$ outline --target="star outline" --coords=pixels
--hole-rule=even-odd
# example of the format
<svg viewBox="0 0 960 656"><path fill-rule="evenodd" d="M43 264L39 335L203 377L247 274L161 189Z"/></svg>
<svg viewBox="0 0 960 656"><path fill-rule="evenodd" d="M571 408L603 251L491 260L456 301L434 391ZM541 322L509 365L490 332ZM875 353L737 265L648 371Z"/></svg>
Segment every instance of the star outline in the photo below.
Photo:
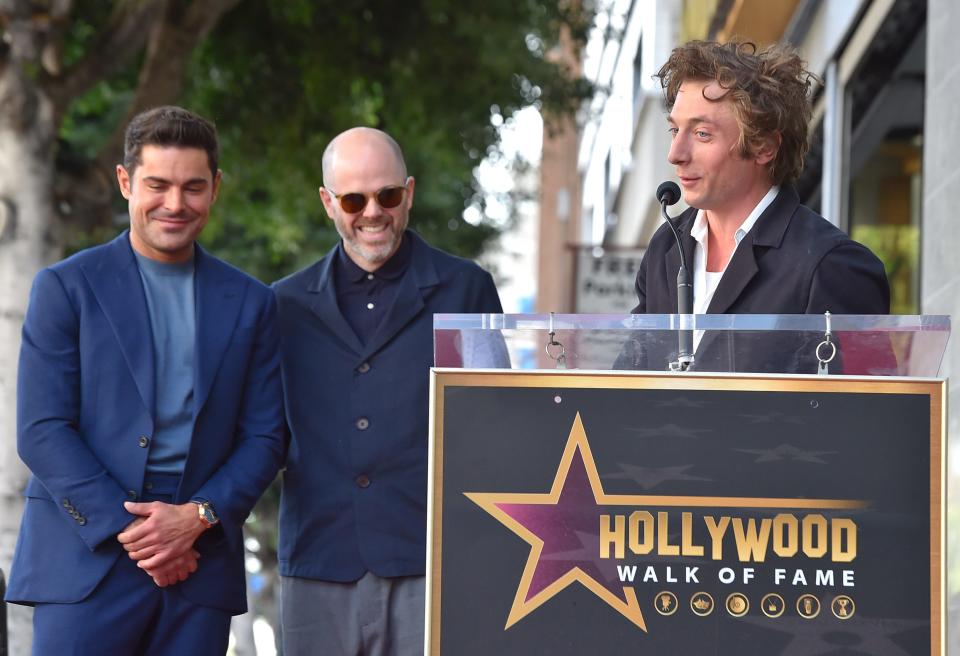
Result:
<svg viewBox="0 0 960 656"><path fill-rule="evenodd" d="M575 454L578 450L588 477L595 504L599 506L616 504L607 502L595 461L578 411L575 417L550 492L546 493L478 493L464 492L465 496L483 509L528 543L531 547L505 626L505 631L531 613L574 582L579 582L643 631L647 632L646 623L636 595L636 590L631 586L622 586L625 600L617 597L605 586L577 566L572 568L529 599L527 597L544 545L544 541L520 522L501 509L497 504L518 503L533 505L554 505L558 503Z"/></svg>

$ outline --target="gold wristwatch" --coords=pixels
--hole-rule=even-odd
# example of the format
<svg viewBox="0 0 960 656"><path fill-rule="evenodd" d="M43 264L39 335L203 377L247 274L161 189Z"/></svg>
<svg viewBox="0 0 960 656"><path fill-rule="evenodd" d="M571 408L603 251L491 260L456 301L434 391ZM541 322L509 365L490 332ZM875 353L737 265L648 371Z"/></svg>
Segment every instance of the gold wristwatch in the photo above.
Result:
<svg viewBox="0 0 960 656"><path fill-rule="evenodd" d="M208 529L219 523L219 519L211 504L207 501L194 501L193 503L197 504L199 513L199 519L205 529Z"/></svg>

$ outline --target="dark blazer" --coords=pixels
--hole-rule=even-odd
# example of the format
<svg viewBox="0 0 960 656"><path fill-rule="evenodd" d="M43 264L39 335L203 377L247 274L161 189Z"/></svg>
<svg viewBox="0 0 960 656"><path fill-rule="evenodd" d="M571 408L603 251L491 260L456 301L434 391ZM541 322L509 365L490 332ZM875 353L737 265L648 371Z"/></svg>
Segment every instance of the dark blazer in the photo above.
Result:
<svg viewBox="0 0 960 656"><path fill-rule="evenodd" d="M336 247L316 263L274 284L279 306L286 413L292 437L283 484L280 517L279 563L281 575L342 582L355 581L369 571L383 577L422 575L425 571L429 370L433 363L433 314L438 313L502 313L501 305L491 276L474 263L439 251L411 232L413 251L392 307L372 339L362 345L338 309L333 274Z"/></svg>
<svg viewBox="0 0 960 656"><path fill-rule="evenodd" d="M832 314L888 314L890 301L889 287L882 262L867 248L851 239L839 229L800 203L794 188L784 186L736 249L707 309L707 314L821 314L829 310ZM705 335L696 354L695 368L706 370L767 371L815 372L815 357L812 364L805 344L801 354L783 342L760 351L758 339L751 345L741 343L741 349L729 335ZM662 225L654 235L641 263L636 280L638 304L632 313L675 314L678 309L676 279L680 264L680 256L674 238L666 225ZM690 207L675 220L683 246L688 268L692 270L696 242L690 233L698 210ZM671 343L672 353L658 347L655 357L650 348L634 348L631 357L636 365L642 358L651 369L661 369L676 356L676 345Z"/></svg>
<svg viewBox="0 0 960 656"><path fill-rule="evenodd" d="M18 450L32 474L25 492L27 499L6 597L7 601L30 604L41 602L73 603L86 599L119 557L127 557L115 537L134 519L121 504L142 495L149 441L154 429L155 374L150 321L140 274L126 232L111 242L83 251L40 272L34 281L24 325L18 377ZM198 571L177 587L192 602L239 614L246 609L242 523L283 462L284 442L276 304L269 288L196 247L195 297L197 330L193 438L174 503L200 498L211 501L221 520L220 526L203 534L195 546L201 554Z"/></svg>

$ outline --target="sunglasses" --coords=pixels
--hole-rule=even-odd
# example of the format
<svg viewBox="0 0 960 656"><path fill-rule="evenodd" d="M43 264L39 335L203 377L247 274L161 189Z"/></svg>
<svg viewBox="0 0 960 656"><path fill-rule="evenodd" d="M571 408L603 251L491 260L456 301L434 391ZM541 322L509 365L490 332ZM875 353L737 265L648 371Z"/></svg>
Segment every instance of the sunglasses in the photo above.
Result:
<svg viewBox="0 0 960 656"><path fill-rule="evenodd" d="M402 203L407 189L405 185L387 186L369 195L358 192L347 193L339 195L327 189L337 201L344 212L351 214L362 212L367 205L370 197L374 198L379 206L384 209L392 209L397 207Z"/></svg>

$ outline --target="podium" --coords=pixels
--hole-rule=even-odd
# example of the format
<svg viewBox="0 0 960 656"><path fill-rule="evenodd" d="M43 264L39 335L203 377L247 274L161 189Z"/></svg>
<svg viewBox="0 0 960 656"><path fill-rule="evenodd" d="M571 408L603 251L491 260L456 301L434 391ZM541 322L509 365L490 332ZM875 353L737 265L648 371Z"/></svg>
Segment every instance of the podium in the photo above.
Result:
<svg viewBox="0 0 960 656"><path fill-rule="evenodd" d="M944 458L946 382L937 376L949 335L949 318L934 316L700 315L436 315L431 404L426 654L805 654L809 653L942 654L944 650ZM675 372L680 332L692 330L697 347L689 369Z"/></svg>

